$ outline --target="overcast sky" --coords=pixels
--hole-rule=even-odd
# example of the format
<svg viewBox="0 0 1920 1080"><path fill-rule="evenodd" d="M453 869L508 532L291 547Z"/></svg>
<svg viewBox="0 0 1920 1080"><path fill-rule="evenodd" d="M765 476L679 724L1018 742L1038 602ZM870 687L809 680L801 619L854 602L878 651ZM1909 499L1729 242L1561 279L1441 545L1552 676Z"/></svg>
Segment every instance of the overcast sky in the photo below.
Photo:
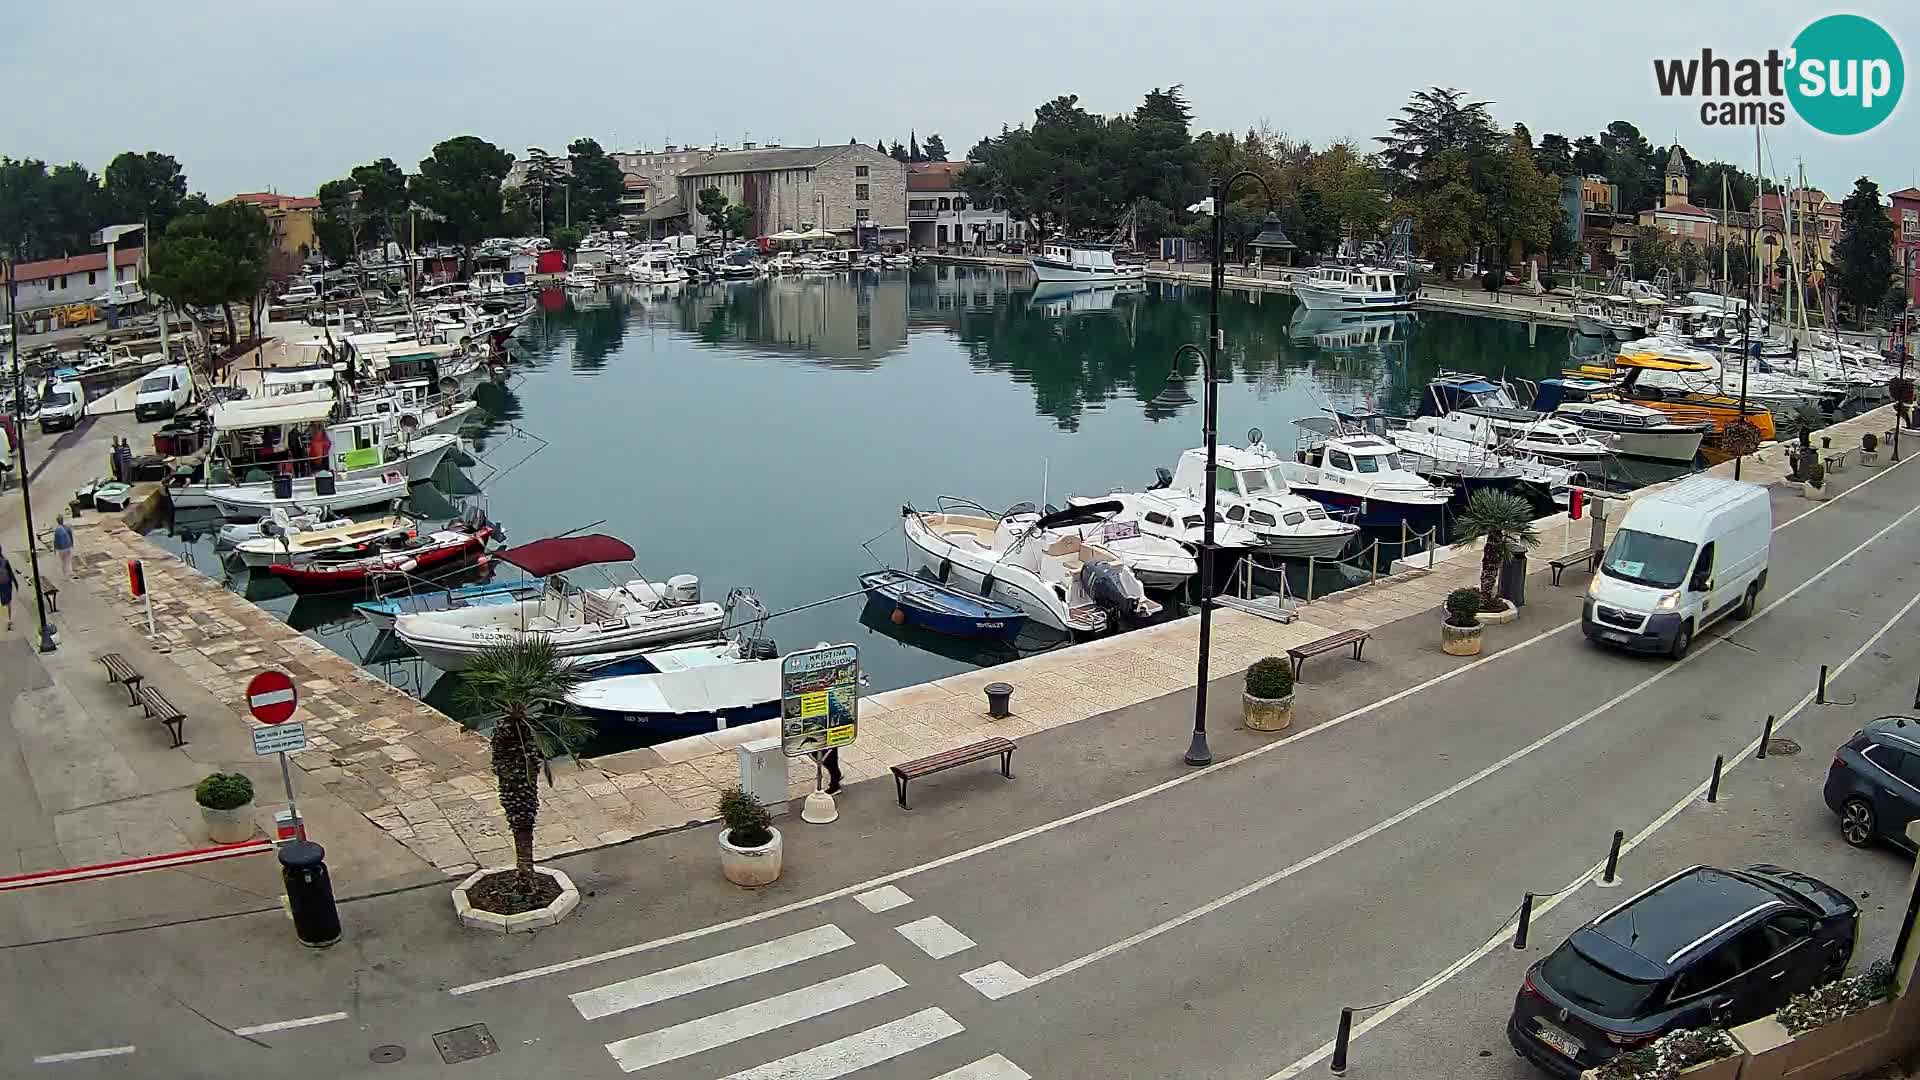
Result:
<svg viewBox="0 0 1920 1080"><path fill-rule="evenodd" d="M9 3L0 31L0 154L101 167L121 149L162 150L181 159L192 187L216 198L259 188L306 194L356 164L389 155L410 171L440 138L474 133L518 154L531 144L559 151L569 139L590 134L611 150L710 141L866 142L939 132L956 158L982 136L1030 120L1035 105L1066 92L1100 112L1129 111L1150 86L1184 83L1197 129L1244 129L1259 122L1318 143L1349 137L1368 149L1413 87L1452 84L1490 101L1497 121L1576 136L1628 118L1657 145L1678 138L1696 158L1728 157L1752 169L1752 131L1704 128L1696 104L1660 100L1653 86L1652 57L1697 55L1702 45L1736 57L1786 47L1804 23L1834 9L1872 16L1901 40L1911 66L1920 48L1920 4L1864 0L1841 10L1774 0L1738 3L1349 0L1298 2L979 0L947 6L843 0L737 0L724 4L647 3L630 0L334 0L306 5L235 0L84 3ZM1920 107L1907 99L1894 117L1867 135L1840 140L1815 134L1796 119L1767 132L1776 172L1803 158L1810 181L1838 197L1864 172L1888 190L1914 185L1920 165Z"/></svg>

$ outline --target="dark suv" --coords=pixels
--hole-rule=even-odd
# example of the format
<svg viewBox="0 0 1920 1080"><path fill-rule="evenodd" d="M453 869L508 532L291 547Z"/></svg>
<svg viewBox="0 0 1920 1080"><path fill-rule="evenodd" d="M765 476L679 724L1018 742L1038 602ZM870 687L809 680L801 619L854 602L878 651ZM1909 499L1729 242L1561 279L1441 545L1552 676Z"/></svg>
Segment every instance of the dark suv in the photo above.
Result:
<svg viewBox="0 0 1920 1080"><path fill-rule="evenodd" d="M1920 816L1920 720L1901 716L1886 716L1872 721L1837 750L1823 791L1827 804L1840 817L1842 836L1848 843L1862 848L1882 839L1910 851L1916 846L1905 834L1910 823Z"/></svg>
<svg viewBox="0 0 1920 1080"><path fill-rule="evenodd" d="M1557 950L1529 969L1508 1026L1508 1038L1518 1053L1551 1074L1570 1078L1676 1029L1745 1023L1779 1008L1789 996L1840 977L1849 961L1857 933L1857 906L1843 893L1813 878L1769 864L1737 871L1695 866L1672 876L1576 930Z"/></svg>

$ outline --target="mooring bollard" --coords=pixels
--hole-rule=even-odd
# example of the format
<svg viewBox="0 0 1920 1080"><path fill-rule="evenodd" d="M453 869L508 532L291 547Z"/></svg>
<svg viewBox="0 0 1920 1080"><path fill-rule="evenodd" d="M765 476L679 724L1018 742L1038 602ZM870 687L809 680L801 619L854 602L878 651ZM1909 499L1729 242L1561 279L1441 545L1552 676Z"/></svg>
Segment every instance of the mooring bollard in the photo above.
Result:
<svg viewBox="0 0 1920 1080"><path fill-rule="evenodd" d="M1610 886L1616 883L1616 875L1624 834L1623 830L1614 830L1610 848L1601 884Z"/></svg>
<svg viewBox="0 0 1920 1080"><path fill-rule="evenodd" d="M1716 803L1722 775L1724 760L1724 755L1716 755L1709 787L1706 800L1710 803Z"/></svg>
<svg viewBox="0 0 1920 1080"><path fill-rule="evenodd" d="M1342 1007L1333 1052L1330 1064L1330 1071L1336 1075L1345 1075L1347 1064L1353 1009Z"/></svg>
<svg viewBox="0 0 1920 1080"><path fill-rule="evenodd" d="M1826 704L1826 695L1828 680L1828 665L1822 664L1819 669L1816 703L1822 705Z"/></svg>
<svg viewBox="0 0 1920 1080"><path fill-rule="evenodd" d="M1535 896L1533 892L1528 892L1523 895L1523 902L1519 911L1519 916L1512 948L1523 951L1527 946L1530 919Z"/></svg>
<svg viewBox="0 0 1920 1080"><path fill-rule="evenodd" d="M994 719L1003 719L1010 716L1010 699L1014 689L1013 685L1003 682L994 682L985 686L984 691L988 701L989 716Z"/></svg>
<svg viewBox="0 0 1920 1080"><path fill-rule="evenodd" d="M1766 719L1763 730L1763 736L1757 753L1757 757L1764 760L1768 755L1768 748L1771 741L1776 717L1770 713Z"/></svg>

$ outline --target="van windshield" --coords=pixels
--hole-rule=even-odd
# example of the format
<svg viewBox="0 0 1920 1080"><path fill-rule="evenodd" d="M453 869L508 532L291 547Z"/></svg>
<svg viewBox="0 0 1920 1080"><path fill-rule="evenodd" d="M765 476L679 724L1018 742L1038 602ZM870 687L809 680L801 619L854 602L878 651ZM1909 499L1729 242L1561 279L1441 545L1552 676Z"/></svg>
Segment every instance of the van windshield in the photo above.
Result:
<svg viewBox="0 0 1920 1080"><path fill-rule="evenodd" d="M143 381L140 387L140 393L164 391L173 390L172 377L164 375L151 377Z"/></svg>
<svg viewBox="0 0 1920 1080"><path fill-rule="evenodd" d="M1630 529L1620 529L1610 545L1601 569L1607 575L1633 583L1661 589L1677 588L1682 582L1693 559L1696 546L1689 542Z"/></svg>
<svg viewBox="0 0 1920 1080"><path fill-rule="evenodd" d="M70 393L55 391L47 394L42 400L42 407L63 407L72 403L74 399Z"/></svg>

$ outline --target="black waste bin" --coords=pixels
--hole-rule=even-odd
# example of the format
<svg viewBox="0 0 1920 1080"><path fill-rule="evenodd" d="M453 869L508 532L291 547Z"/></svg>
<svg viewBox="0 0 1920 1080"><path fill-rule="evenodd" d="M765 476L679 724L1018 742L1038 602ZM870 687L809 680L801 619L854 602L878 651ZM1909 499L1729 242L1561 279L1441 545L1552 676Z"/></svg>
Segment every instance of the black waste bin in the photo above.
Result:
<svg viewBox="0 0 1920 1080"><path fill-rule="evenodd" d="M286 500L292 498L293 479L290 474L283 473L275 475L273 482L273 491L276 499Z"/></svg>
<svg viewBox="0 0 1920 1080"><path fill-rule="evenodd" d="M334 474L329 471L322 471L315 474L315 482L316 494L322 496L330 496L336 494L336 484Z"/></svg>
<svg viewBox="0 0 1920 1080"><path fill-rule="evenodd" d="M1499 571L1499 594L1517 608L1525 605L1525 579L1527 571L1527 560L1524 552L1517 552L1509 555Z"/></svg>
<svg viewBox="0 0 1920 1080"><path fill-rule="evenodd" d="M297 839L281 845L278 854L290 912L298 938L303 944L313 947L328 947L340 938L341 928L328 872L324 862L324 849L316 843Z"/></svg>

